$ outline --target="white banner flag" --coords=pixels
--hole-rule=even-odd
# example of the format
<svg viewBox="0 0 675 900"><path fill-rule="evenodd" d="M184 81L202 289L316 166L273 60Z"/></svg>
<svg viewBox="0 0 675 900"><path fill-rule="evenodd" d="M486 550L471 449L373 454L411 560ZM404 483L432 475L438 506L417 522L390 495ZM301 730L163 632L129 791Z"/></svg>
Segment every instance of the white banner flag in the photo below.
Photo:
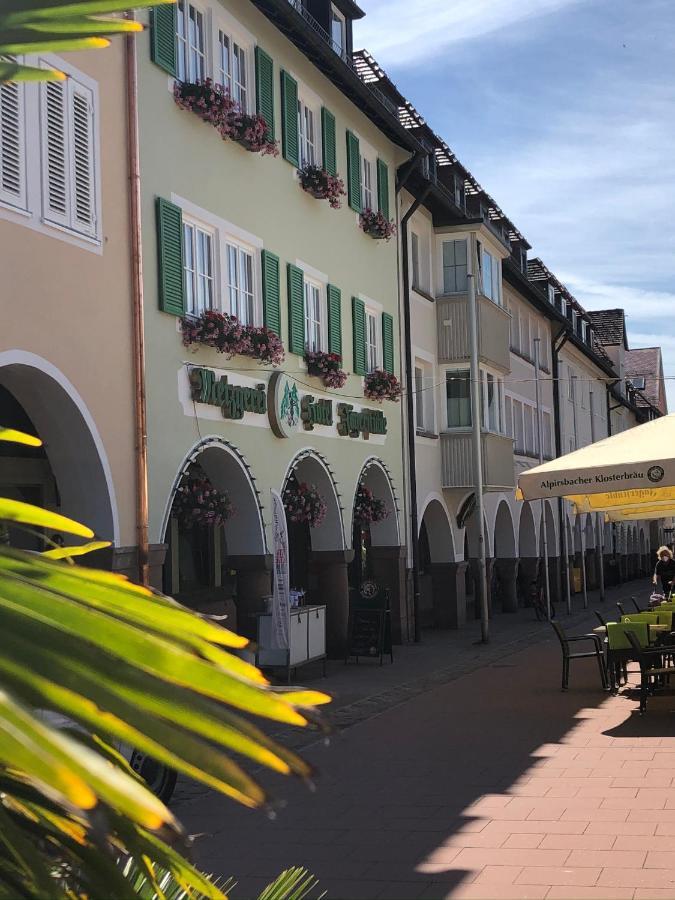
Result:
<svg viewBox="0 0 675 900"><path fill-rule="evenodd" d="M290 616L289 593L288 538L286 519L282 498L278 492L271 489L273 524L273 548L274 556L273 579L273 622L272 637L274 647L278 649L289 649L289 636Z"/></svg>

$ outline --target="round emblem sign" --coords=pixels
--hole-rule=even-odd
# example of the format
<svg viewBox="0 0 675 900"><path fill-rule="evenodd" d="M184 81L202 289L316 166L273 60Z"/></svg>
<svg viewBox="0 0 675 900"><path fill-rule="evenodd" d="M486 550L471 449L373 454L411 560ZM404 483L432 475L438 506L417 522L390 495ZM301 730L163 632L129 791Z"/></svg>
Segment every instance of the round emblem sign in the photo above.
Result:
<svg viewBox="0 0 675 900"><path fill-rule="evenodd" d="M362 581L360 588L360 594L362 598L370 600L377 596L379 589L375 581L369 579Z"/></svg>
<svg viewBox="0 0 675 900"><path fill-rule="evenodd" d="M297 385L294 381L281 372L274 372L270 379L268 389L268 413L271 428L276 436L282 438L288 438L297 431L301 413L300 404L300 398Z"/></svg>
<svg viewBox="0 0 675 900"><path fill-rule="evenodd" d="M647 476L650 481L654 483L658 483L663 479L664 475L664 469L658 465L654 465L649 468L647 472Z"/></svg>

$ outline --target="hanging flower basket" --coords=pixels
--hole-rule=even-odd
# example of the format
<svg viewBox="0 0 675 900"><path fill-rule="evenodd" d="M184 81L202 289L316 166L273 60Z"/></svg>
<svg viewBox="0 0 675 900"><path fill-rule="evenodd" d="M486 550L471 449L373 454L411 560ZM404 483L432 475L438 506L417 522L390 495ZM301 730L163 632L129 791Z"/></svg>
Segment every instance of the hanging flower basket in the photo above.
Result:
<svg viewBox="0 0 675 900"><path fill-rule="evenodd" d="M174 496L172 508L172 515L176 517L183 528L190 529L195 526L216 527L223 527L226 521L234 515L235 511L228 494L217 490L205 475L187 477L178 487Z"/></svg>
<svg viewBox="0 0 675 900"><path fill-rule="evenodd" d="M327 199L331 208L338 210L341 206L341 197L345 195L344 183L341 178L331 175L323 168L313 165L307 165L298 170L301 187L308 193L317 199Z"/></svg>
<svg viewBox="0 0 675 900"><path fill-rule="evenodd" d="M308 372L310 376L321 378L326 387L334 389L338 389L343 387L348 377L346 372L341 369L342 358L339 354L319 352L308 352L305 353L305 358L308 368Z"/></svg>
<svg viewBox="0 0 675 900"><path fill-rule="evenodd" d="M396 226L393 221L387 219L381 212L366 208L360 213L360 225L363 231L374 239L383 240L387 241L396 234Z"/></svg>
<svg viewBox="0 0 675 900"><path fill-rule="evenodd" d="M383 370L376 370L366 375L364 381L364 395L367 399L379 402L386 400L397 402L401 395L401 386L399 381L396 376Z"/></svg>
<svg viewBox="0 0 675 900"><path fill-rule="evenodd" d="M222 138L233 140L251 152L257 152L263 155L278 155L278 143L269 137L267 122L261 114L248 114L242 111L227 89L206 78L203 82L174 82L174 100L180 108L190 111L218 130Z"/></svg>
<svg viewBox="0 0 675 900"><path fill-rule="evenodd" d="M284 361L285 356L282 342L277 334L264 326L260 327L241 324L236 317L213 310L208 310L197 317L184 317L181 321L182 338L184 346L188 347L196 344L200 344L211 347L230 358L235 355L247 356L263 364L278 366Z"/></svg>
<svg viewBox="0 0 675 900"><path fill-rule="evenodd" d="M312 528L318 528L323 522L327 512L327 504L315 486L304 483L296 483L290 482L283 493L283 503L290 521L296 523L306 523Z"/></svg>
<svg viewBox="0 0 675 900"><path fill-rule="evenodd" d="M359 485L355 499L354 512L355 521L361 524L372 524L380 522L386 519L390 513L384 501L375 497L371 489L364 485Z"/></svg>

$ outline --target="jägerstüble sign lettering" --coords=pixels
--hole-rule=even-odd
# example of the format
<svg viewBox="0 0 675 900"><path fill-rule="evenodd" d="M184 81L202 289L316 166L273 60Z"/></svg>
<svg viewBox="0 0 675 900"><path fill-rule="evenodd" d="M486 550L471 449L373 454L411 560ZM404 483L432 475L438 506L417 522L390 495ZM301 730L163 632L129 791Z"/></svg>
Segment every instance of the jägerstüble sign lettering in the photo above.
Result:
<svg viewBox="0 0 675 900"><path fill-rule="evenodd" d="M309 431L313 430L315 425L333 426L333 405L331 400L325 399L317 400L310 394L303 396L301 403L301 417L304 429Z"/></svg>
<svg viewBox="0 0 675 900"><path fill-rule="evenodd" d="M265 414L267 410L265 385L261 384L253 388L234 385L230 384L227 375L222 375L217 379L213 370L202 368L192 368L189 373L191 390L191 396L194 401L220 407L223 417L227 419L239 420L243 418L245 412L260 414Z"/></svg>
<svg viewBox="0 0 675 900"><path fill-rule="evenodd" d="M339 403L337 407L338 421L337 430L340 435L355 438L361 435L366 440L372 434L387 435L387 419L381 411L366 409L356 412L351 404Z"/></svg>

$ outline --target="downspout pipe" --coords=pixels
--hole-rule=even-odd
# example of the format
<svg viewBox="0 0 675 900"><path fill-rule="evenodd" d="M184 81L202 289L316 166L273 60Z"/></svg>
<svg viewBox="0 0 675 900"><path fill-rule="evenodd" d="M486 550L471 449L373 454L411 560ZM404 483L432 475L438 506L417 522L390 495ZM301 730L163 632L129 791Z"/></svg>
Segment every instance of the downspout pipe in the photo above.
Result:
<svg viewBox="0 0 675 900"><path fill-rule="evenodd" d="M129 215L131 262L132 308L132 336L134 371L134 411L136 479L136 525L138 552L138 581L145 586L149 586L149 522L145 372L143 269L142 262L140 166L138 123L138 95L136 39L134 34L126 36L126 75L127 155L129 186ZM133 13L127 13L127 18L133 19Z"/></svg>
<svg viewBox="0 0 675 900"><path fill-rule="evenodd" d="M408 222L427 197L431 189L430 183L402 218L400 223L401 239L401 262L403 289L403 304L405 357L407 437L409 481L410 516L412 544L411 548L413 591L413 626L414 640L417 644L421 639L418 531L419 527L417 505L415 428L411 323L410 302L410 287L408 253ZM398 180L396 188L397 194L401 191L412 169L409 169L405 177Z"/></svg>
<svg viewBox="0 0 675 900"><path fill-rule="evenodd" d="M568 335L566 331L552 338L551 343L552 376L553 380L554 430L558 455L562 455L563 451L562 444L562 430L560 400L560 375L559 354L568 339ZM567 532L563 499L558 497L559 539L560 556L562 560L562 570L565 580L568 613L571 613L571 601L569 581L569 561L567 553Z"/></svg>

